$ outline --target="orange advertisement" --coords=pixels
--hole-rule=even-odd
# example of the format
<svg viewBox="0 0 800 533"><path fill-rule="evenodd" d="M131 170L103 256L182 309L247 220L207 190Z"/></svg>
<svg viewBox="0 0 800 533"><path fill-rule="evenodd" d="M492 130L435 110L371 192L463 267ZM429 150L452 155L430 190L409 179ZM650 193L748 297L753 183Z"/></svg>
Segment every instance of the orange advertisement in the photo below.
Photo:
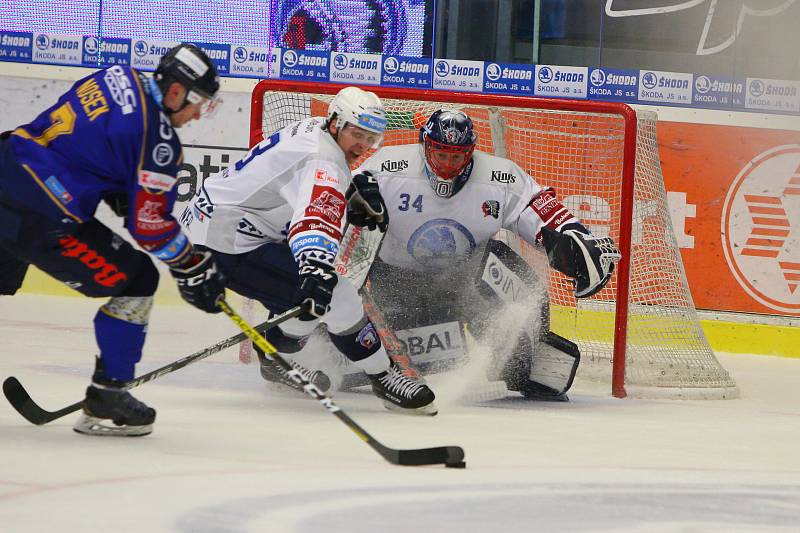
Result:
<svg viewBox="0 0 800 533"><path fill-rule="evenodd" d="M800 316L800 132L729 126L658 122L659 149L672 218L694 301L698 309L761 313L788 316Z"/></svg>

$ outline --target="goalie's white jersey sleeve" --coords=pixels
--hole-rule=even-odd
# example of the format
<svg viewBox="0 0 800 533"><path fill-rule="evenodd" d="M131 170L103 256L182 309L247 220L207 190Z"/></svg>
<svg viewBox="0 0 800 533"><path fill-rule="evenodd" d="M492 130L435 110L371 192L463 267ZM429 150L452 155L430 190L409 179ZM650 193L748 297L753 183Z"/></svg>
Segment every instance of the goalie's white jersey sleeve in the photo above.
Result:
<svg viewBox="0 0 800 533"><path fill-rule="evenodd" d="M180 219L192 242L223 253L236 254L248 252L267 242L288 242L299 264L312 257L332 265L341 239L345 222L346 202L344 194L351 181L351 175L344 154L330 135L322 129L322 119L312 118L291 125L272 135L251 149L247 155L232 166L206 179Z"/></svg>
<svg viewBox="0 0 800 533"><path fill-rule="evenodd" d="M482 250L487 241L501 229L508 229L532 244L538 244L541 228L545 225L557 230L565 224L577 220L557 199L552 189L542 187L514 162L475 150L473 157L473 166L469 179L460 191L450 198L441 198L434 193L428 180L422 145L414 144L382 148L371 157L356 171L368 170L375 175L388 210L390 222L379 256L385 263L419 271L448 268Z"/></svg>

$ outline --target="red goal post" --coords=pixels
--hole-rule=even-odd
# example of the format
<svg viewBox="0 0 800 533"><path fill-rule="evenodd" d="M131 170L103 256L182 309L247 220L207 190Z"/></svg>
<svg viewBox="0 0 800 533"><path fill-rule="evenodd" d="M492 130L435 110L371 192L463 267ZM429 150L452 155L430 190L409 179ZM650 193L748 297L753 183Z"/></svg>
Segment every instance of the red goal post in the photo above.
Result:
<svg viewBox="0 0 800 533"><path fill-rule="evenodd" d="M509 96L364 86L382 97L389 121L384 145L416 143L418 130L433 110L448 106L465 110L474 121L479 149L513 160L541 184L554 187L566 205L597 235L609 235L615 240L623 256L609 285L591 299L577 301L570 291L571 285L563 275L545 268L551 300L551 329L578 343L582 352L581 374L610 379L613 396L729 398L737 395L736 385L716 359L700 327L672 229L655 138L656 114L638 111L623 103ZM329 100L345 85L281 80L262 80L252 92L250 146L288 124L312 115L325 116ZM511 237L512 245L541 272L541 254L522 241Z"/></svg>

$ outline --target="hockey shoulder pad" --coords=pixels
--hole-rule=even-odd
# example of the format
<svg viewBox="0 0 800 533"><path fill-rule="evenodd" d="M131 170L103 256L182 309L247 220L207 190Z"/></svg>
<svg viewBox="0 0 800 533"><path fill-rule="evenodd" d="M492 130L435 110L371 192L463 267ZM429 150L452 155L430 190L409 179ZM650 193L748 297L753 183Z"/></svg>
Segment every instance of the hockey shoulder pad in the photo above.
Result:
<svg viewBox="0 0 800 533"><path fill-rule="evenodd" d="M541 228L544 245L547 251L549 262L552 267L573 279L575 284L576 298L587 298L601 290L608 282L614 269L614 264L621 259L621 254L610 237L598 238L582 230L582 226L575 224L575 229L569 226L561 232L553 231L546 227Z"/></svg>

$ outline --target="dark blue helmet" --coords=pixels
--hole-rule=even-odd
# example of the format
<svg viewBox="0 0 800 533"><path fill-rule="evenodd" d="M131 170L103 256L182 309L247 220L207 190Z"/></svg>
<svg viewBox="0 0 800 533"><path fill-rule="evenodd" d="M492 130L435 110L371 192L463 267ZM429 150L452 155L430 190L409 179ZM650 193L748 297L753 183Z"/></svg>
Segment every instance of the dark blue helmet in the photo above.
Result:
<svg viewBox="0 0 800 533"><path fill-rule="evenodd" d="M220 84L216 68L205 52L196 45L189 43L181 43L168 51L161 59L154 73L154 77L162 93L165 95L172 83L178 82L186 89L187 93L183 106L205 100L211 103L217 101Z"/></svg>
<svg viewBox="0 0 800 533"><path fill-rule="evenodd" d="M425 157L429 168L428 177L435 192L438 196L447 198L456 193L464 184L468 178L472 167L471 160L477 138L470 118L463 111L451 110L437 110L431 115L426 123L420 130L420 141L424 146Z"/></svg>

